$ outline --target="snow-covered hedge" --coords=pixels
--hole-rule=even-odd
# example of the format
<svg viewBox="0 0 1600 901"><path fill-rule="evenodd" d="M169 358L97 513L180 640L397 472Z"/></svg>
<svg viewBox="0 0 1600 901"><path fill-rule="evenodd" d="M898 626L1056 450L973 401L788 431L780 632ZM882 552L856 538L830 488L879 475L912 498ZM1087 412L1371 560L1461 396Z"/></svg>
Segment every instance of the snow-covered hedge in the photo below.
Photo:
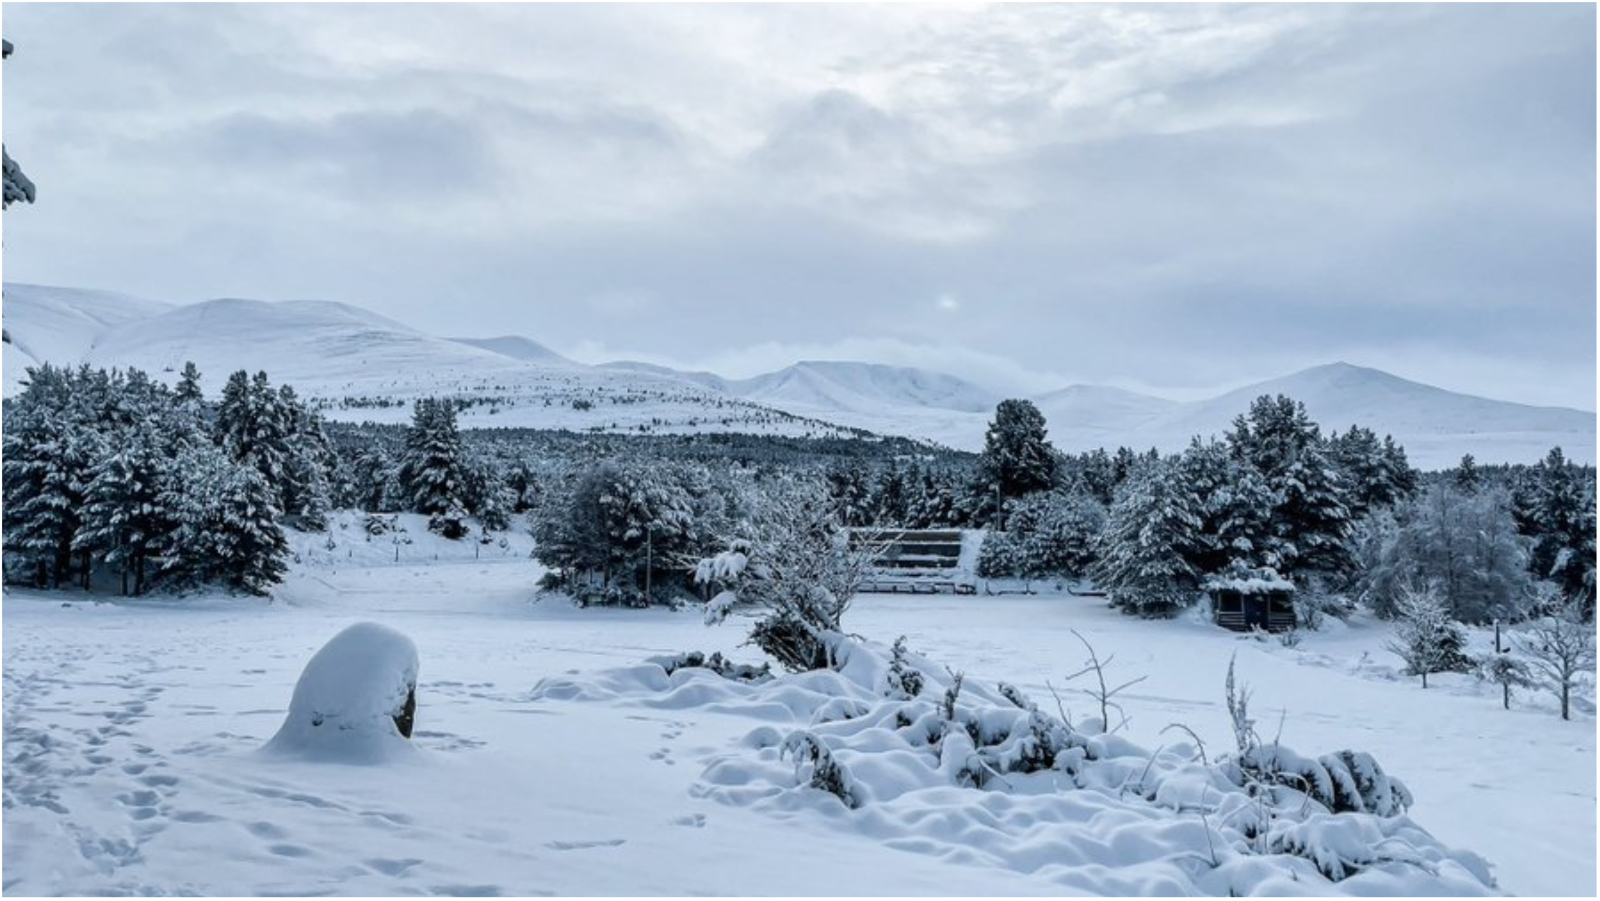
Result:
<svg viewBox="0 0 1600 901"><path fill-rule="evenodd" d="M695 793L732 805L751 806L785 816L804 811L905 850L1041 873L1072 894L1486 894L1495 891L1488 864L1475 854L1446 848L1405 815L1411 795L1369 755L1355 750L1307 758L1275 743L1212 760L1186 741L1152 750L1102 731L1098 721L1069 722L1008 684L989 686L970 676L950 672L913 653L835 636L830 651L834 669L789 674L756 683L728 679L702 667L643 666L541 682L534 696L550 700L636 700L658 709L713 707L722 714L744 712L761 723L731 750L710 756Z"/></svg>
<svg viewBox="0 0 1600 901"><path fill-rule="evenodd" d="M377 623L365 622L350 626L336 635L309 660L295 687L284 724L263 749L267 753L331 762L364 764L389 761L413 752L400 724L409 729L414 710L419 658L414 643L400 632Z"/></svg>

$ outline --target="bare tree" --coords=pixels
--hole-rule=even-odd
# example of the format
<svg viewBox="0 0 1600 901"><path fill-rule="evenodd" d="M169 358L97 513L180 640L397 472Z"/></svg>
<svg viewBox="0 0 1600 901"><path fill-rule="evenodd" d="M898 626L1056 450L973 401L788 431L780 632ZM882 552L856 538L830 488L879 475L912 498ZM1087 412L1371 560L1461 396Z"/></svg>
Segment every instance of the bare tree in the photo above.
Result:
<svg viewBox="0 0 1600 901"><path fill-rule="evenodd" d="M1596 665L1596 636L1594 624L1583 621L1580 602L1573 598L1565 603L1560 611L1535 622L1524 635L1517 636L1512 640L1527 659L1534 681L1560 698L1561 715L1564 720L1570 720L1570 700L1572 689L1588 677L1593 678Z"/></svg>

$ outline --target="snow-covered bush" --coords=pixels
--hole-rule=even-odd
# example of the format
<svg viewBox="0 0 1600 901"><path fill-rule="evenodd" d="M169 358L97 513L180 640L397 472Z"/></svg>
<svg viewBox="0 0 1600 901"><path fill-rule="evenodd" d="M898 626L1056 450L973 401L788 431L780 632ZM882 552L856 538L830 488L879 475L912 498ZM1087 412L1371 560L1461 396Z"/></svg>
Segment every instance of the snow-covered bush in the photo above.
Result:
<svg viewBox="0 0 1600 901"><path fill-rule="evenodd" d="M414 643L400 632L377 623L365 622L351 625L330 639L309 661L296 684L284 724L262 750L269 753L329 762L364 764L389 761L412 751L408 741L414 720L418 657Z"/></svg>
<svg viewBox="0 0 1600 901"><path fill-rule="evenodd" d="M719 652L714 652L708 656L702 652L692 651L666 657L652 658L652 662L659 663L669 676L684 668L704 668L724 678L747 682L765 681L772 678L771 667L768 662L758 666L730 661Z"/></svg>
<svg viewBox="0 0 1600 901"><path fill-rule="evenodd" d="M921 693L924 683L924 675L907 661L906 636L902 635L896 640L891 649L891 657L886 679L888 696L908 700L916 697Z"/></svg>
<svg viewBox="0 0 1600 901"><path fill-rule="evenodd" d="M833 505L822 488L804 482L774 485L754 505L741 536L729 542L726 551L699 561L694 570L695 581L716 593L706 605L706 623L718 624L740 607L760 612L750 631L750 641L792 672L826 668L834 664L830 649L841 628L840 623L872 558L872 549L851 550L843 537Z"/></svg>
<svg viewBox="0 0 1600 901"><path fill-rule="evenodd" d="M1255 739L1242 691L1229 693L1242 718L1247 751L1210 761L1184 743L1151 751L1118 736L1081 730L1063 716L1044 711L1013 685L990 686L905 651L835 635L831 643L834 669L782 675L761 683L736 682L693 667L663 678L656 667L617 670L593 681L549 680L535 689L535 697L592 701L642 696L651 707L674 709L711 705L725 716L745 712L760 725L708 762L695 794L728 804L756 806L789 819L812 809L829 817L829 829L859 828L864 835L932 853L956 847L1034 871L1046 854L1063 888L1072 893L1169 894L1489 894L1495 887L1487 864L1474 854L1446 848L1404 815L1413 800L1403 785L1366 753L1348 750L1313 758ZM917 695L883 691L897 658L903 670L921 673L927 682Z"/></svg>

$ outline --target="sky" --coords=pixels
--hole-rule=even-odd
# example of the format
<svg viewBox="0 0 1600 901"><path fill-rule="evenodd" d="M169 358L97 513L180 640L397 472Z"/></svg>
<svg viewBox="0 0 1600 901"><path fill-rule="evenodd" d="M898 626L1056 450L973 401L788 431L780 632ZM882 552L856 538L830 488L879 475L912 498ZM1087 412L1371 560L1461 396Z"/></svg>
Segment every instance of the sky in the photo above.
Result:
<svg viewBox="0 0 1600 901"><path fill-rule="evenodd" d="M4 214L5 280L109 289L180 303L225 297L344 300L449 337L523 334L584 362L629 358L744 377L806 359L854 359L943 370L1000 391L1041 392L1076 383L1106 384L1187 399L1339 359L1488 398L1596 409L1596 11L1594 5L880 6L96 5L6 3L1 26L17 50L2 70L4 143L38 186L38 203Z"/></svg>

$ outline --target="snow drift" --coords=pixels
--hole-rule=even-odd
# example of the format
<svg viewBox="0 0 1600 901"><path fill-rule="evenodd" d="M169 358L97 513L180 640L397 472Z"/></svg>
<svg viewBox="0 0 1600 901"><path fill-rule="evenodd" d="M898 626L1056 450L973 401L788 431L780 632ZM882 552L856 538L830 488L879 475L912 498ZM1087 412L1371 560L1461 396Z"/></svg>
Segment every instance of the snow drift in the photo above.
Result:
<svg viewBox="0 0 1600 901"><path fill-rule="evenodd" d="M648 708L740 713L759 724L732 748L710 756L694 794L787 819L810 817L900 850L1043 876L1066 893L1131 895L1234 894L1482 895L1496 891L1488 864L1479 855L1446 847L1404 814L1411 795L1367 754L1344 750L1312 760L1274 743L1219 758L1184 740L1150 750L1102 730L1098 720L1069 721L1041 708L1011 685L984 685L912 654L838 637L834 655L839 668L756 680L729 679L706 668L646 664L586 677L547 679L534 689L535 700L632 702Z"/></svg>
<svg viewBox="0 0 1600 901"><path fill-rule="evenodd" d="M414 642L400 632L377 623L365 622L352 625L337 634L311 658L298 680L284 724L262 750L268 753L329 762L366 764L382 762L415 752L409 743L419 660Z"/></svg>

